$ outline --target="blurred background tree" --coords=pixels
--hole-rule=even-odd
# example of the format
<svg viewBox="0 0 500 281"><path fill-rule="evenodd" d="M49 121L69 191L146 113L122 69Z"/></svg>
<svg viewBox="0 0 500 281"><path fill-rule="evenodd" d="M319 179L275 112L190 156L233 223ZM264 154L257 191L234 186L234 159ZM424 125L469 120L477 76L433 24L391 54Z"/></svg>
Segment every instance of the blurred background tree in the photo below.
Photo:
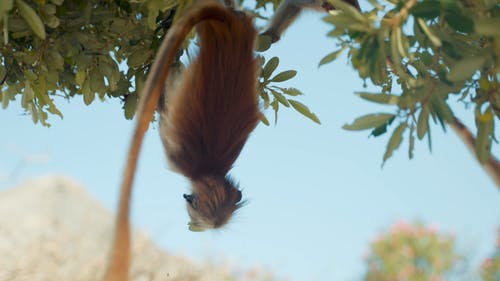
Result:
<svg viewBox="0 0 500 281"><path fill-rule="evenodd" d="M496 246L496 248L491 256L483 261L481 268L481 275L483 280L486 281L495 281L500 280L500 232L499 230Z"/></svg>
<svg viewBox="0 0 500 281"><path fill-rule="evenodd" d="M326 16L325 21L334 27L328 35L333 39L337 47L318 64L322 65L337 59L342 52L347 52L351 64L366 83L378 87L380 91L356 93L363 99L388 106L390 112L378 112L364 115L343 127L348 130L370 130L370 135L378 137L392 130L383 159L384 163L397 150L406 135L409 145L408 157L412 158L416 140L426 138L431 149L431 120L445 130L450 125L473 153L500 188L500 162L490 154L495 138L495 123L500 117L500 4L498 0L370 0L361 3L363 13L339 0L325 0L338 9ZM3 108L16 99L36 123L48 124L49 113L62 117L63 113L58 110L56 95L65 99L82 98L88 106L98 99L118 98L122 100L126 118L132 118L135 112L138 96L157 49L167 29L192 1L183 0L1 0L0 5L0 86L0 96ZM275 111L275 121L280 107L290 107L319 124L319 118L296 98L302 93L296 89L284 87L279 84L296 76L295 70L277 71L279 58L263 59L260 93L264 109L270 108ZM280 4L280 0L240 1L245 8L259 19L263 19ZM465 119L474 119L474 128L468 129L452 110L457 103L471 109L471 116L459 116ZM270 46L263 36L259 49L264 50ZM257 21L263 27L267 22ZM188 61L191 53L185 52Z"/></svg>
<svg viewBox="0 0 500 281"><path fill-rule="evenodd" d="M442 281L447 280L446 276L454 267L459 262L461 258L456 252L455 239L453 236L436 232L437 229L418 223L411 224L404 222L399 222L390 228L387 232L380 234L371 245L369 254L366 260L367 270L363 279L365 281Z"/></svg>

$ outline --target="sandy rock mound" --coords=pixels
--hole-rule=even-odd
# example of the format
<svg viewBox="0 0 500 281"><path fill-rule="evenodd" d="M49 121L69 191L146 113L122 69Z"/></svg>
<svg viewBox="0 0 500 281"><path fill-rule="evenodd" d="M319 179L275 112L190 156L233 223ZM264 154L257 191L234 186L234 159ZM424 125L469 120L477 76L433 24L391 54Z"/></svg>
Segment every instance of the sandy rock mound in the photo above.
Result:
<svg viewBox="0 0 500 281"><path fill-rule="evenodd" d="M14 280L45 281L71 280L92 281L99 280L104 272L114 216L89 195L83 187L73 181L61 176L48 176L41 179L28 182L20 186L0 193L0 281ZM230 274L227 269L208 266L197 265L185 259L172 256L157 247L143 234L136 232L134 237L133 252L135 256L131 274L132 280L148 281L153 280L234 280L239 279L252 280L261 279L253 274L244 274L238 278Z"/></svg>

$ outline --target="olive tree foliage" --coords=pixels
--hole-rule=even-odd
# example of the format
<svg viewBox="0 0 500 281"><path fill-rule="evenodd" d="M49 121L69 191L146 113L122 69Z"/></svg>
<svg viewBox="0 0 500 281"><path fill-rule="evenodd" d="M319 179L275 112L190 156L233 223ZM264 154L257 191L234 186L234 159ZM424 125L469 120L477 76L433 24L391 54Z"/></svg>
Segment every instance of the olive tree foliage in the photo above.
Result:
<svg viewBox="0 0 500 281"><path fill-rule="evenodd" d="M319 65L335 60L342 52L348 52L351 64L361 77L379 88L379 92L357 92L360 98L387 106L387 111L367 114L344 126L345 130L371 130L371 135L377 137L391 131L383 161L387 160L407 137L409 144L408 156L412 158L416 139L426 139L431 149L431 123L440 124L445 131L448 125L455 130L500 187L500 164L491 154L491 147L495 139L495 123L500 119L500 0L369 0L370 7L361 13L339 0L329 0L332 4L344 12L326 16L325 21L334 27L328 35L336 41L338 48L323 59ZM451 103L462 103L474 117L475 127L472 131L465 127L450 107Z"/></svg>
<svg viewBox="0 0 500 281"><path fill-rule="evenodd" d="M7 108L10 102L18 100L33 120L47 126L50 114L63 118L63 114L57 107L55 96L61 96L66 99L82 98L86 105L92 104L97 98L101 100L117 98L122 100L125 117L130 119L134 116L139 94L158 48L165 34L178 16L182 15L193 0L0 0L0 97L3 108ZM277 113L280 106L291 107L319 124L319 119L304 105L295 99L302 94L298 89L282 87L279 83L292 78L297 74L294 70L276 71L279 61L276 57L267 61L262 57L262 70L260 80L260 94L265 108L271 107ZM264 7L269 0L256 3L256 13ZM263 123L269 124L268 120L264 118ZM275 7L279 3L275 2L271 7ZM191 44L185 44L186 49Z"/></svg>

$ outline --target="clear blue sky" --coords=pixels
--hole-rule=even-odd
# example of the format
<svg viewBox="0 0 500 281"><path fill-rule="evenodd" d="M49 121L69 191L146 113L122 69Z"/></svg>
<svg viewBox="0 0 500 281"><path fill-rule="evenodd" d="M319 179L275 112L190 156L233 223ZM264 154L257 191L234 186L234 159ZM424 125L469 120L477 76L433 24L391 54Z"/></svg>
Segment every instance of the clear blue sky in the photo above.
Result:
<svg viewBox="0 0 500 281"><path fill-rule="evenodd" d="M168 250L200 260L223 261L230 260L242 267L262 266L289 280L352 280L361 276L364 269L362 259L371 240L381 231L396 221L418 219L439 225L440 229L457 234L460 250L476 258L482 257L493 250L496 232L500 224L500 193L453 132L445 133L437 126L433 126L433 153L429 153L426 142L417 142L414 160L407 160L407 140L381 170L381 160L388 137L368 138L369 132L354 133L342 130L342 125L363 114L392 109L364 102L351 93L362 90L362 82L346 63L346 58L318 69L317 64L322 57L336 47L324 36L328 29L318 13L307 12L266 55L280 55L280 70L298 69L299 75L287 85L299 88L307 95L300 99L319 116L323 124L317 125L291 110L280 112L278 125L267 127L260 125L251 137L231 174L239 181L249 202L225 231L194 233L187 231L188 218L182 194L188 190L188 183L183 177L168 171L155 124L147 135L136 181L133 205L133 220L136 225L150 233L153 239ZM1 129L0 174L8 175L25 155L47 155L47 163L30 162L18 170L17 177L3 178L0 187L5 188L25 179L51 173L67 174L83 184L106 206L114 209L124 161L133 123L124 119L118 101L95 102L91 107L84 106L80 97L68 103L58 99L58 105L64 114L64 121L51 117L52 128L33 125L29 116L24 116L15 101L7 110L0 110ZM471 113L455 107L456 112L469 124ZM500 157L498 144L493 152Z"/></svg>

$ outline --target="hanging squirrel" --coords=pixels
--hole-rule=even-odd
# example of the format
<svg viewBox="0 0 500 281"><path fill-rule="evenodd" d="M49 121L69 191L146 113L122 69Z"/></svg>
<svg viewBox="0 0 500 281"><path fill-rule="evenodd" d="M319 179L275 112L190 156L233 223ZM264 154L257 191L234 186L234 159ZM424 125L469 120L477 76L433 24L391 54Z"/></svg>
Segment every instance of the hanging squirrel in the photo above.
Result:
<svg viewBox="0 0 500 281"><path fill-rule="evenodd" d="M235 182L228 174L250 134L262 118L258 98L258 80L260 64L253 52L257 34L252 17L242 12L233 10L235 6L232 0L224 0L225 6L218 0L200 0L170 27L157 54L140 97L136 120L136 125L129 151L120 193L119 210L116 220L116 226L109 264L104 281L127 281L130 264L130 201L137 162L144 135L156 110L160 110L160 134L171 168L187 177L192 184L192 194L184 195L191 220L188 227L193 231L223 227L235 211L243 204L241 192ZM277 11L264 35L270 36L275 43L283 32L297 17L304 7L329 10L334 8L327 2L315 0L285 0ZM176 60L181 44L195 26L200 48L198 56L181 75L181 82L168 84L172 64ZM359 9L357 0L345 0L353 5ZM167 83L171 88L165 89Z"/></svg>
<svg viewBox="0 0 500 281"><path fill-rule="evenodd" d="M110 264L104 278L107 281L120 281L127 280L130 261L130 226L129 215L132 184L143 137L157 107L170 71L170 67L176 56L178 50L191 29L196 26L200 49L198 56L182 75L182 82L174 87L164 99L165 104L160 105L160 132L171 167L188 178L192 185L192 194L183 196L188 203L188 211L191 218L190 229L196 231L223 226L241 205L241 192L236 184L227 174L241 151L248 137L263 116L259 108L257 87L260 65L253 52L257 34L252 17L225 7L217 0L204 0L183 15L169 30L159 50L142 92L137 113L137 123L132 140L122 185L113 247L111 251Z"/></svg>

